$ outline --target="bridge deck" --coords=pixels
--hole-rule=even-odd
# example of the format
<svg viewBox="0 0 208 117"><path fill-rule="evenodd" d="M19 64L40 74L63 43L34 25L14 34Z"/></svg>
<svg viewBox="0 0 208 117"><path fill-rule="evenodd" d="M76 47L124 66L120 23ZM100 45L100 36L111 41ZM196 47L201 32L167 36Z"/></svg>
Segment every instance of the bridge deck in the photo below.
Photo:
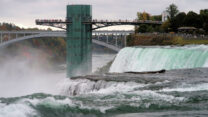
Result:
<svg viewBox="0 0 208 117"><path fill-rule="evenodd" d="M82 23L94 25L96 27L91 29L93 30L105 27L119 25L139 25L143 24L154 25L161 25L162 23L162 21L158 21L144 20L132 20L134 21L126 20L117 20L113 21L105 20L89 20L91 21L86 21ZM44 20L38 19L36 21L37 26L38 25L43 25L55 27L63 29L66 29L66 24L71 24L72 22L73 21L64 20L56 19L52 20L42 19ZM100 26L101 25L103 26Z"/></svg>
<svg viewBox="0 0 208 117"><path fill-rule="evenodd" d="M133 25L140 24L146 24L144 23L151 24L156 24L161 25L162 23L162 21L158 21L146 20L132 20L134 21L126 20L117 20L113 21L105 20L94 20L90 21L83 22L83 23L98 24L104 23L109 24L115 23L118 24L116 23L125 24L135 24ZM50 23L53 24L55 23L60 24L71 24L72 22L73 21L61 20L45 20L37 19L36 22L36 24Z"/></svg>

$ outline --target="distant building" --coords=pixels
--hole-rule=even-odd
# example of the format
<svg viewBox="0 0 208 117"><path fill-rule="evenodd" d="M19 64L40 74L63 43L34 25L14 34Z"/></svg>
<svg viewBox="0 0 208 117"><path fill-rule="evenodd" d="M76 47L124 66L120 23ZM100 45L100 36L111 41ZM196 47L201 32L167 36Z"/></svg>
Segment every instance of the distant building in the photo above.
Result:
<svg viewBox="0 0 208 117"><path fill-rule="evenodd" d="M197 29L198 28L192 27L179 27L178 30L178 32L185 33L195 33Z"/></svg>
<svg viewBox="0 0 208 117"><path fill-rule="evenodd" d="M169 13L167 11L163 11L162 14L162 22L164 22L168 20Z"/></svg>

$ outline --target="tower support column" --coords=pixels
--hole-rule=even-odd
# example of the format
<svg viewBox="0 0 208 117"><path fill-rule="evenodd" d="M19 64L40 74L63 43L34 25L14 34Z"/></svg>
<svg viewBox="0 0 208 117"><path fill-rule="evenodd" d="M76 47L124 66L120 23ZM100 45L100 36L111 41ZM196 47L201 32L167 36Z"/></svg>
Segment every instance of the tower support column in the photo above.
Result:
<svg viewBox="0 0 208 117"><path fill-rule="evenodd" d="M68 5L67 8L67 20L73 23L67 24L67 77L72 77L80 75L86 75L90 73L91 73L92 69L92 27L91 23L85 23L87 22L91 22L92 18L92 9L90 5Z"/></svg>

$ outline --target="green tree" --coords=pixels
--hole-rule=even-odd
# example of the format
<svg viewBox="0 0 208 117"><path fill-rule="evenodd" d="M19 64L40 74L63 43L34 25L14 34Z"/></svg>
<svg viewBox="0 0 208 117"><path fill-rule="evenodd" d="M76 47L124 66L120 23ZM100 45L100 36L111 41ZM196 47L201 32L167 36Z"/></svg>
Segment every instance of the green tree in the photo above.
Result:
<svg viewBox="0 0 208 117"><path fill-rule="evenodd" d="M162 21L162 15L153 15L155 16L151 16L150 19L154 21Z"/></svg>
<svg viewBox="0 0 208 117"><path fill-rule="evenodd" d="M150 14L146 12L137 12L137 20L150 20ZM135 26L135 32L141 32L141 33L144 33L147 32L148 30L150 30L150 27L147 26L147 25L140 25L140 26ZM141 26L143 27L141 28ZM141 29L140 28L141 28ZM149 28L149 29L148 29Z"/></svg>
<svg viewBox="0 0 208 117"><path fill-rule="evenodd" d="M140 20L150 20L150 14L145 12L141 13L142 12L138 12L137 15L137 19Z"/></svg>
<svg viewBox="0 0 208 117"><path fill-rule="evenodd" d="M200 10L200 15L203 21L202 20L203 24L202 22L203 28L208 34L208 9L203 9L205 10Z"/></svg>
<svg viewBox="0 0 208 117"><path fill-rule="evenodd" d="M208 23L204 23L203 26L203 28L208 35Z"/></svg>
<svg viewBox="0 0 208 117"><path fill-rule="evenodd" d="M192 11L191 11L189 12L188 13L186 17L185 16L184 22L186 26L189 26L192 27L190 26L198 28L202 28L203 24L202 18L200 17L201 16L196 13Z"/></svg>
<svg viewBox="0 0 208 117"><path fill-rule="evenodd" d="M180 27L184 26L184 21L186 17L186 14L183 12L180 13L173 18L170 22L170 27L172 30L173 31L177 32L177 29Z"/></svg>
<svg viewBox="0 0 208 117"><path fill-rule="evenodd" d="M164 32L168 32L169 30L170 25L170 21L165 21L167 22L163 22L163 24L161 26L161 30Z"/></svg>
<svg viewBox="0 0 208 117"><path fill-rule="evenodd" d="M201 14L208 15L208 9L202 9L204 10L200 10L200 14L203 15Z"/></svg>
<svg viewBox="0 0 208 117"><path fill-rule="evenodd" d="M0 23L0 30L9 31L16 30L20 30L22 29L17 26L11 23Z"/></svg>
<svg viewBox="0 0 208 117"><path fill-rule="evenodd" d="M139 26L138 32L144 33L147 32L148 26L145 24L143 24Z"/></svg>
<svg viewBox="0 0 208 117"><path fill-rule="evenodd" d="M180 13L174 18L176 23L176 27L180 27L184 26L184 21L186 17L186 13L182 12Z"/></svg>
<svg viewBox="0 0 208 117"><path fill-rule="evenodd" d="M141 24L138 29L138 32L143 33L149 32L153 32L154 30L152 26L144 24Z"/></svg>
<svg viewBox="0 0 208 117"><path fill-rule="evenodd" d="M171 4L169 7L168 6L166 10L169 14L168 20L169 18L170 22L179 12L178 8L175 4Z"/></svg>

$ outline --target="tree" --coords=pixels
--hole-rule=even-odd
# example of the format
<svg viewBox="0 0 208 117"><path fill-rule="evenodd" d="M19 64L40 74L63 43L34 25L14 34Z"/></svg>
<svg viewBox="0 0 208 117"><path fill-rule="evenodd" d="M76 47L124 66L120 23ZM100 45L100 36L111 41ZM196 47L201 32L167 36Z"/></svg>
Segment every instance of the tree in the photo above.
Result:
<svg viewBox="0 0 208 117"><path fill-rule="evenodd" d="M201 17L203 21L202 20L203 24L202 22L203 28L208 34L208 9L203 9L205 10L200 10L200 17Z"/></svg>
<svg viewBox="0 0 208 117"><path fill-rule="evenodd" d="M141 13L142 12L138 12L137 15L137 19L140 20L150 20L150 14L145 12Z"/></svg>
<svg viewBox="0 0 208 117"><path fill-rule="evenodd" d="M162 31L164 32L168 32L169 31L170 23L168 20L162 24L161 27Z"/></svg>
<svg viewBox="0 0 208 117"><path fill-rule="evenodd" d="M208 22L208 9L203 9L205 10L200 10L200 16L202 19L204 23Z"/></svg>
<svg viewBox="0 0 208 117"><path fill-rule="evenodd" d="M208 15L208 9L203 9L205 10L200 10L200 14L203 14Z"/></svg>
<svg viewBox="0 0 208 117"><path fill-rule="evenodd" d="M154 30L152 26L144 24L141 24L138 29L138 32L143 33L149 32L153 32Z"/></svg>
<svg viewBox="0 0 208 117"><path fill-rule="evenodd" d="M186 17L186 14L183 12L180 13L173 18L170 22L170 29L171 27L172 31L177 32L177 29L180 27L184 26L184 21Z"/></svg>
<svg viewBox="0 0 208 117"><path fill-rule="evenodd" d="M171 4L169 7L168 6L166 10L169 14L168 20L169 18L170 22L179 12L178 8L175 4Z"/></svg>
<svg viewBox="0 0 208 117"><path fill-rule="evenodd" d="M143 33L147 32L147 27L148 29L147 25L143 24L139 26L138 31L139 32Z"/></svg>
<svg viewBox="0 0 208 117"><path fill-rule="evenodd" d="M142 12L137 12L137 20L150 20L150 14L145 12L141 13ZM148 27L146 25L144 26L143 24L141 31L140 28L142 26L135 26L135 32L142 32L142 33L146 32Z"/></svg>
<svg viewBox="0 0 208 117"><path fill-rule="evenodd" d="M176 23L177 28L178 27L180 27L184 26L184 21L186 17L186 13L182 12L180 13L174 18Z"/></svg>
<svg viewBox="0 0 208 117"><path fill-rule="evenodd" d="M201 17L199 17L201 16L196 13L192 11L191 11L189 12L188 13L186 17L185 16L184 22L186 26L190 26L198 28L202 28L203 22Z"/></svg>
<svg viewBox="0 0 208 117"><path fill-rule="evenodd" d="M150 19L154 21L162 21L162 15L153 15L155 16L151 16Z"/></svg>
<svg viewBox="0 0 208 117"><path fill-rule="evenodd" d="M0 30L9 31L16 30L20 30L22 29L17 26L11 23L0 23Z"/></svg>

